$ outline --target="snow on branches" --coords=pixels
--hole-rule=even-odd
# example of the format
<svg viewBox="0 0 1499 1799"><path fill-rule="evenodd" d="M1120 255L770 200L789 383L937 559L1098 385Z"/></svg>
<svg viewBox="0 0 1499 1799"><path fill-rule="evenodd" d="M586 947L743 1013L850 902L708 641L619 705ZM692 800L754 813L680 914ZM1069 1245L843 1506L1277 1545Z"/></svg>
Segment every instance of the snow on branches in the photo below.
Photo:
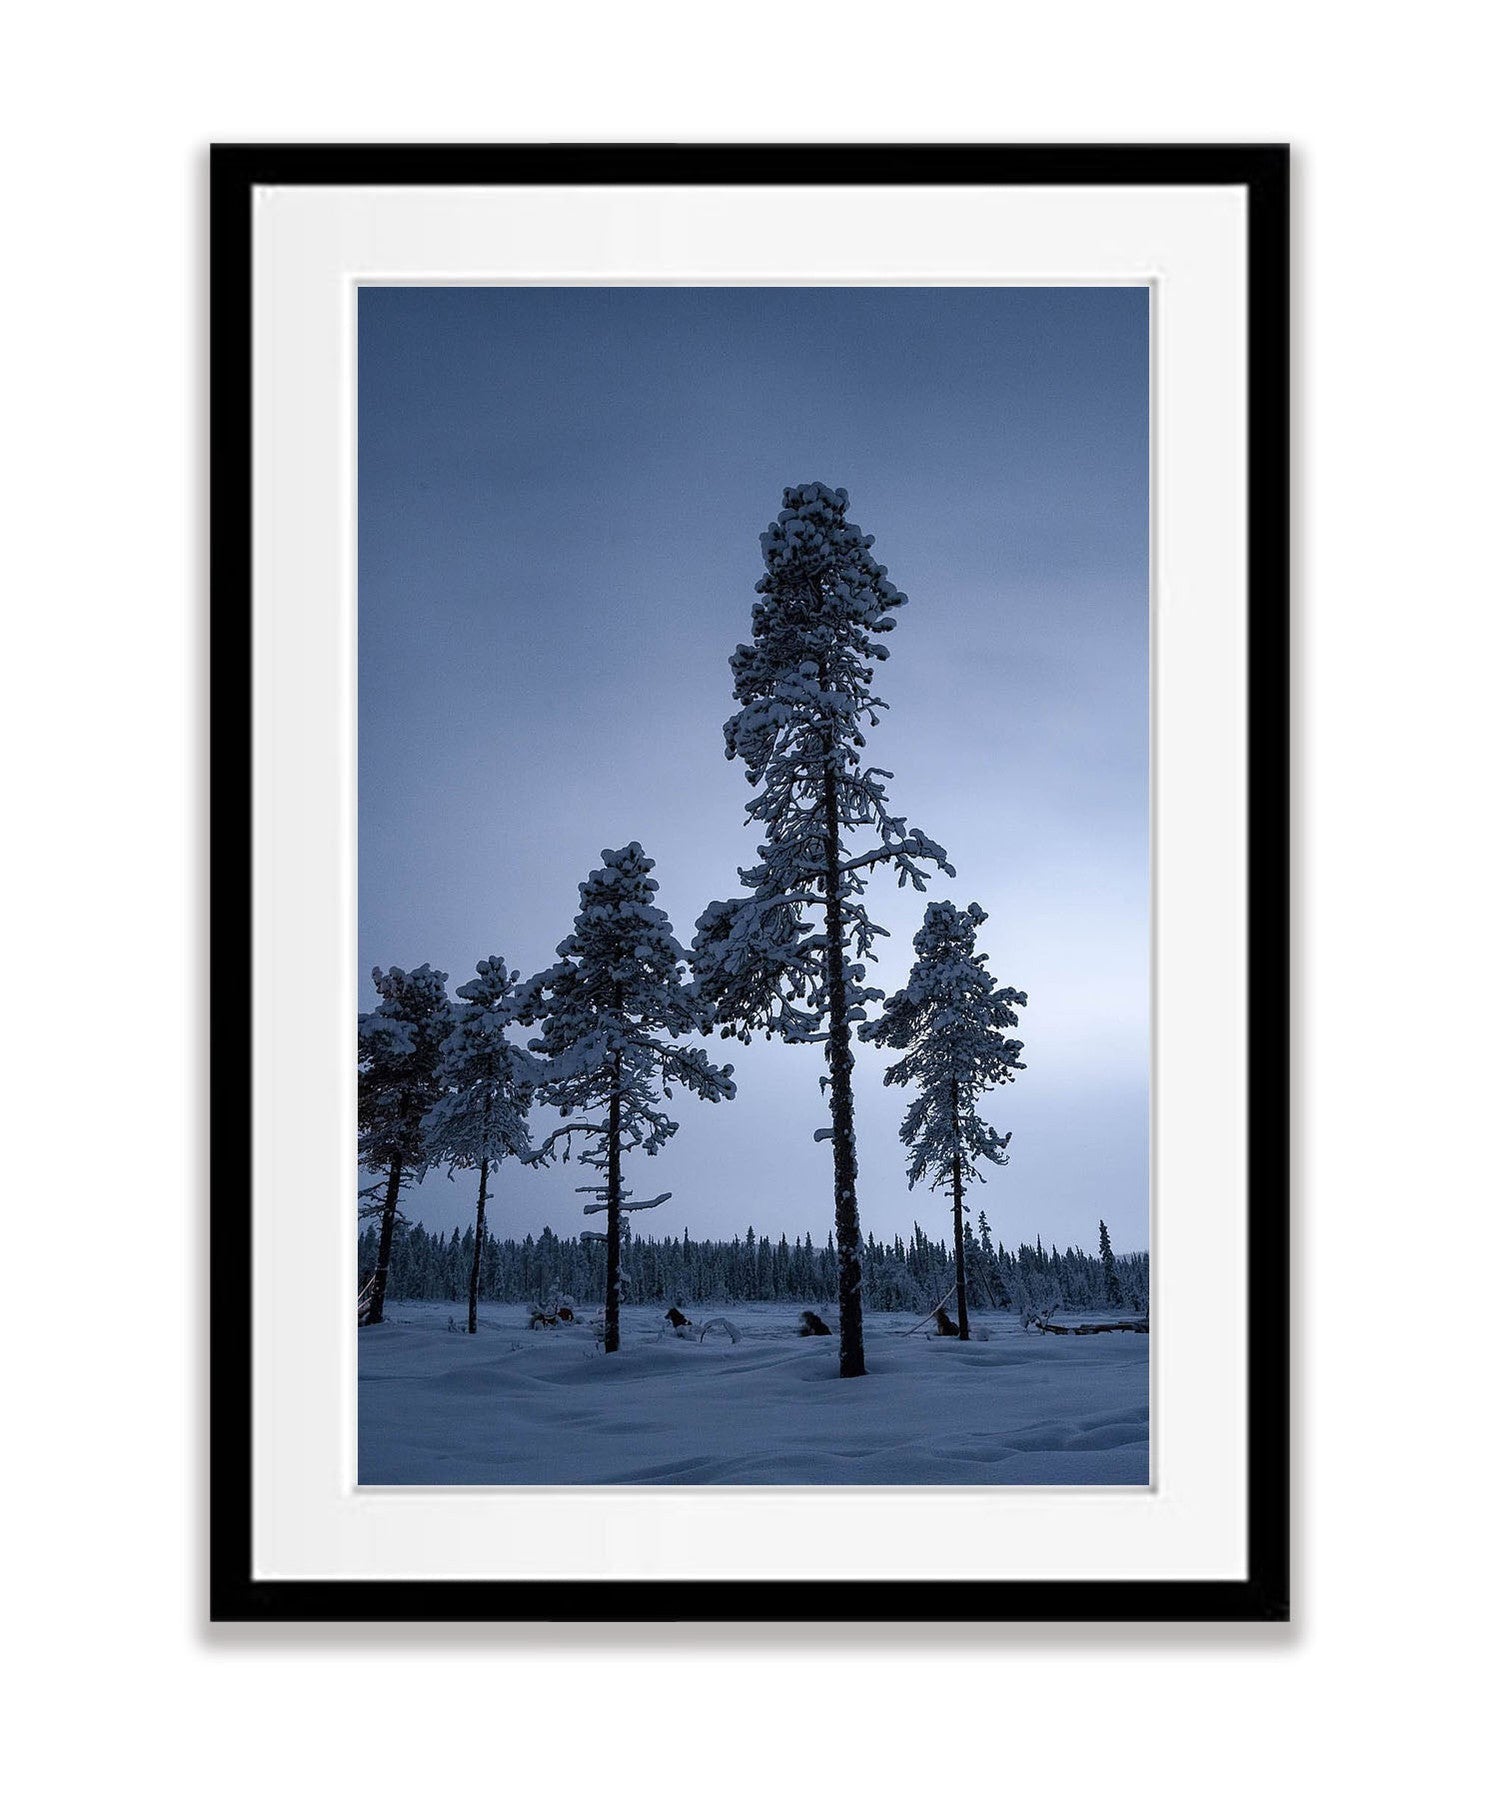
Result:
<svg viewBox="0 0 1499 1799"><path fill-rule="evenodd" d="M870 916L863 899L870 868L885 863L921 892L933 866L953 874L942 848L888 809L885 770L863 764L867 733L885 706L872 690L872 665L887 658L882 641L905 599L870 553L874 540L847 520L848 492L815 482L785 489L783 509L760 541L765 572L757 583L750 644L740 644L730 661L739 711L724 725L726 756L741 759L755 795L746 805L747 819L763 833L756 864L738 872L745 894L711 904L699 918L693 949L697 991L715 1004L721 1035L747 1040L754 1029L791 1041L826 1043L839 1269L840 1376L864 1374L852 1084L851 1030L882 995L865 981L876 938L887 934Z"/></svg>
<svg viewBox="0 0 1499 1799"><path fill-rule="evenodd" d="M909 1150L909 1185L928 1180L938 1189L979 1177L978 1161L1005 1164L1010 1136L1001 1137L977 1115L977 1101L985 1092L1011 1081L1026 1065L1018 1059L1024 1043L1004 1034L1020 1022L1015 1008L1028 1002L1024 991L998 987L976 945L976 933L988 915L975 903L962 910L947 901L929 903L913 942L916 955L906 987L887 998L881 1018L860 1028L863 1041L906 1053L886 1071L886 1084L917 1087L900 1135Z"/></svg>
<svg viewBox="0 0 1499 1799"><path fill-rule="evenodd" d="M425 1172L428 1160L424 1123L427 1113L440 1094L437 1066L452 1021L446 994L446 975L424 964L414 970L373 968L372 979L381 1001L374 1011L360 1016L358 1024L358 1100L359 1160L367 1170L386 1173L386 1190L380 1205L381 1231L377 1265L364 1322L381 1323L401 1183Z"/></svg>
<svg viewBox="0 0 1499 1799"><path fill-rule="evenodd" d="M559 962L530 981L518 1001L518 1017L541 1028L530 1047L541 1056L541 1094L562 1116L537 1154L559 1154L608 1171L602 1198L584 1208L608 1213L605 1351L617 1350L619 1335L621 1212L652 1207L668 1197L627 1205L621 1183L621 1155L635 1148L654 1156L678 1127L664 1107L678 1087L714 1103L735 1096L731 1065L712 1065L702 1049L678 1040L712 1027L712 1006L685 982L685 958L664 912L654 903L659 884L649 875L654 864L634 841L621 850L603 852L602 864L579 887L581 903L572 934L558 946Z"/></svg>
<svg viewBox="0 0 1499 1799"><path fill-rule="evenodd" d="M528 1158L531 1149L527 1117L539 1071L534 1057L508 1039L505 1031L515 1021L518 980L501 958L490 956L477 964L476 978L457 989L457 1000L436 1075L442 1092L426 1116L425 1131L428 1160L468 1169L510 1157Z"/></svg>
<svg viewBox="0 0 1499 1799"><path fill-rule="evenodd" d="M358 1109L360 1163L373 1172L388 1169L395 1161L409 1174L420 1173L427 1163L423 1119L440 1092L437 1071L441 1051L452 1021L446 993L446 974L425 964L409 972L397 967L371 970L380 1003L372 1013L361 1014L358 1023L359 1086Z"/></svg>
<svg viewBox="0 0 1499 1799"><path fill-rule="evenodd" d="M760 541L766 571L757 584L750 644L740 644L730 661L739 710L724 726L726 756L744 761L747 780L758 789L745 812L764 833L756 865L738 872L748 894L710 904L699 919L693 950L698 987L716 1002L721 1033L747 1040L754 1028L795 1041L817 1041L831 1009L832 967L839 961L848 1016L856 1023L880 992L865 985L864 958L873 958L875 938L887 934L870 917L862 899L869 869L883 863L895 868L900 882L924 890L931 865L953 874L943 848L888 809L885 783L890 771L862 765L867 736L886 704L872 693L872 665L889 654L878 638L895 628L892 613L907 602L869 552L874 541L846 519L848 492L815 482L784 490L784 508ZM844 839L871 830L877 843L859 853L845 854ZM837 956L829 955L828 915L838 930ZM803 915L807 907L822 907L822 928Z"/></svg>
<svg viewBox="0 0 1499 1799"><path fill-rule="evenodd" d="M917 954L906 987L887 999L881 1019L860 1028L864 1040L905 1053L886 1071L886 1085L914 1085L918 1091L901 1125L901 1140L907 1147L910 1186L924 1180L951 1193L959 1339L969 1340L966 1256L970 1241L964 1215L964 1182L979 1177L978 1161L1008 1162L1009 1133L1002 1138L977 1113L977 1101L985 1092L1015 1079L1022 1043L1003 1034L1019 1022L1015 1007L1026 1004L1027 995L1013 988L998 988L976 943L977 928L988 916L974 903L961 911L950 902L931 902L912 942Z"/></svg>
<svg viewBox="0 0 1499 1799"><path fill-rule="evenodd" d="M659 884L649 875L655 863L633 842L621 850L603 852L603 863L579 888L581 903L572 934L558 946L558 963L529 981L518 1001L518 1017L542 1028L530 1047L543 1058L539 1071L546 1101L560 1112L564 1122L550 1133L539 1153L561 1152L591 1166L606 1167L609 1122L596 1114L618 1096L620 1148L641 1148L653 1156L678 1128L660 1104L679 1086L709 1101L733 1098L732 1066L714 1067L702 1049L676 1040L711 1027L712 1012L685 982L685 958L665 914L653 903ZM575 1153L574 1139L586 1140Z"/></svg>
<svg viewBox="0 0 1499 1799"><path fill-rule="evenodd" d="M425 1118L427 1160L448 1164L450 1180L454 1167L478 1168L479 1186L469 1287L468 1332L477 1331L477 1302L491 1165L510 1157L531 1160L527 1119L536 1079L535 1060L507 1039L507 1027L514 1021L517 980L499 957L489 956L476 966L476 978L460 988L437 1073L441 1094Z"/></svg>
<svg viewBox="0 0 1499 1799"><path fill-rule="evenodd" d="M634 1200L628 1197L628 1190L622 1190L618 1202L618 1209L625 1213L657 1208L671 1198L670 1190L648 1200ZM583 1207L584 1214L588 1216L609 1210L609 1200L605 1200L586 1203ZM578 1188L578 1192L590 1192L601 1190L593 1187Z"/></svg>

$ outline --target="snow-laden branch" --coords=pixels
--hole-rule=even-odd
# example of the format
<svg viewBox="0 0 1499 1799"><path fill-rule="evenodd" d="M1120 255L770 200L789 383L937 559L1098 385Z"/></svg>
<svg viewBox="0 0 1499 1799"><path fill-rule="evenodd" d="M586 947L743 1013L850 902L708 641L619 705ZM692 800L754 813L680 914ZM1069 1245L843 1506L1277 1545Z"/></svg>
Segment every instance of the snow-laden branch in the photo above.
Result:
<svg viewBox="0 0 1499 1799"><path fill-rule="evenodd" d="M652 1209L661 1205L672 1197L669 1191L649 1200L620 1200L618 1208L621 1212L631 1212ZM584 1215L595 1215L609 1210L609 1200L587 1203L583 1208Z"/></svg>

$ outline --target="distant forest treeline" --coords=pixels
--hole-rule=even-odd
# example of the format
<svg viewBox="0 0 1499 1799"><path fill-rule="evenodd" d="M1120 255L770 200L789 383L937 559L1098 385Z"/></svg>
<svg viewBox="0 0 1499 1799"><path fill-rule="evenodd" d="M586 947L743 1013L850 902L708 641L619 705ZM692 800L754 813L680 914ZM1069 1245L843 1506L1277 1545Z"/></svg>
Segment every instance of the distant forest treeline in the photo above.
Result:
<svg viewBox="0 0 1499 1799"><path fill-rule="evenodd" d="M810 1238L772 1240L751 1230L729 1241L625 1236L623 1247L626 1304L779 1301L834 1305L837 1293L837 1256L831 1236L819 1247ZM1047 1308L1147 1310L1149 1288L1148 1252L1091 1253L1023 1244L1014 1252L992 1239L981 1215L979 1236L964 1228L970 1306L1036 1312ZM480 1261L479 1299L512 1303L544 1300L550 1293L569 1293L581 1304L601 1303L604 1295L604 1245L560 1237L547 1226L538 1237L499 1240L486 1230ZM864 1306L877 1311L926 1311L944 1297L955 1281L953 1247L928 1236L918 1225L906 1241L897 1235L889 1245L866 1239L862 1249ZM393 1241L388 1297L397 1300L466 1302L473 1255L474 1227L448 1235L402 1224ZM379 1232L371 1224L358 1241L361 1286L377 1262Z"/></svg>

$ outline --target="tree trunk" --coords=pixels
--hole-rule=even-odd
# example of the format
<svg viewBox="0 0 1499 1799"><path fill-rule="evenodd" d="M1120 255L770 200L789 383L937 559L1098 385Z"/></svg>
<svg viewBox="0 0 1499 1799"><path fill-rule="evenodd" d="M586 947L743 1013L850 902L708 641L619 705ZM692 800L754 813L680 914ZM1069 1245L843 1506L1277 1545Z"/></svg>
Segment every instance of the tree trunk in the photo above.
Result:
<svg viewBox="0 0 1499 1799"><path fill-rule="evenodd" d="M471 1334L477 1334L477 1305L480 1280L482 1250L484 1241L487 1193L488 1158L481 1158L474 1250L470 1274L467 1330Z"/></svg>
<svg viewBox="0 0 1499 1799"><path fill-rule="evenodd" d="M616 1051L613 1087L610 1100L608 1137L607 1244L604 1349L606 1354L619 1349L620 1317L621 1154L620 1145L621 1116L619 1055Z"/></svg>
<svg viewBox="0 0 1499 1799"><path fill-rule="evenodd" d="M959 1335L961 1341L969 1340L963 1224L963 1195L961 1155L958 1147L958 1082L954 1080L951 1088L952 1122L955 1144L952 1167L955 1264Z"/></svg>
<svg viewBox="0 0 1499 1799"><path fill-rule="evenodd" d="M862 1279L859 1255L859 1224L856 1191L857 1169L853 1115L851 1034L845 987L844 925L841 903L839 867L840 856L835 774L830 764L825 764L823 778L825 817L826 958L829 1016L828 1059L833 1140L840 1338L839 1377L863 1376L865 1369L862 1324Z"/></svg>
<svg viewBox="0 0 1499 1799"><path fill-rule="evenodd" d="M383 1309L387 1286L394 1225L397 1211L403 1163L402 1157L397 1153L391 1161L386 1194L383 1209L378 1257L367 1320L368 1324L383 1323Z"/></svg>
<svg viewBox="0 0 1499 1799"><path fill-rule="evenodd" d="M954 1225L956 1292L958 1312L958 1332L960 1340L969 1341L969 1325L966 1288L966 1273L962 1221L963 1215L961 1165L960 1159L956 1154L953 1159Z"/></svg>

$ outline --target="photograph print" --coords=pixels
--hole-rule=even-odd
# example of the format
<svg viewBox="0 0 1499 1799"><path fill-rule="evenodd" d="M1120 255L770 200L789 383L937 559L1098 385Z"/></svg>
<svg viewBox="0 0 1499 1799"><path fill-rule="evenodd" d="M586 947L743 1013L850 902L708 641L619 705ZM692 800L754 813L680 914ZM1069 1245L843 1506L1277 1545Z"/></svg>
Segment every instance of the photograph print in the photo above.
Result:
<svg viewBox="0 0 1499 1799"><path fill-rule="evenodd" d="M362 1486L769 1485L1141 1487L1150 1481L1150 289L1142 285L853 287L362 286L357 293L358 703L358 1479Z"/></svg>

